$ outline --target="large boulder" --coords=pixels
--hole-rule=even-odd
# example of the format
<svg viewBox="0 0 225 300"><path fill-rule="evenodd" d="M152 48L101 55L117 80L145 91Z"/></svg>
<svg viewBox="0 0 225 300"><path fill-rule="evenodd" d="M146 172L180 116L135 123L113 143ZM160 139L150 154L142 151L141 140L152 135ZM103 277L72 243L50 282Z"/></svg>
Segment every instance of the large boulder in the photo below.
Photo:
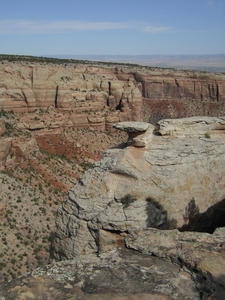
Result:
<svg viewBox="0 0 225 300"><path fill-rule="evenodd" d="M102 160L96 163L93 168L87 171L76 185L71 189L67 200L59 209L57 213L55 238L52 244L51 257L56 260L71 259L80 254L86 254L98 251L106 251L113 247L120 247L128 231L140 230L152 227L161 229L186 228L210 232L216 228L216 224L207 229L201 223L208 218L215 218L221 202L225 197L225 141L222 134L209 137L203 134L208 132L211 122L205 123L205 130L201 127L201 134L190 135L181 137L167 136L160 136L157 130L153 132L153 127L149 124L129 124L118 124L114 126L128 132L128 142L106 151ZM211 209L216 213L208 213L206 219L202 214ZM139 134L143 143L137 143ZM224 123L224 117L216 122ZM133 138L136 142L132 142L132 133L136 134ZM219 219L225 220L223 213ZM219 226L225 226L222 220Z"/></svg>

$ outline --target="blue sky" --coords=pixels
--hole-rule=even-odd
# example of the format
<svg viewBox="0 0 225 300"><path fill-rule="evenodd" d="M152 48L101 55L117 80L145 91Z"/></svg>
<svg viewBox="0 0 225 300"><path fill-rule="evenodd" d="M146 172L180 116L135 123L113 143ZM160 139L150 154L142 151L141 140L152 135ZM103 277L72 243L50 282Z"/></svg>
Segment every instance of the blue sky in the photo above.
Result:
<svg viewBox="0 0 225 300"><path fill-rule="evenodd" d="M74 55L143 55L160 54L164 55L197 54L225 54L225 0L124 0L0 0L0 53L10 54L39 55L57 55L61 54Z"/></svg>

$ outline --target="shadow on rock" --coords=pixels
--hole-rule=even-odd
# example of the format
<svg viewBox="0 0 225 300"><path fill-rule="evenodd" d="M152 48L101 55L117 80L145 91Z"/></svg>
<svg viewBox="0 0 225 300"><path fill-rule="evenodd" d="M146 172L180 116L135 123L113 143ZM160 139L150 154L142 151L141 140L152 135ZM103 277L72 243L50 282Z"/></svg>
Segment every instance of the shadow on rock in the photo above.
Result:
<svg viewBox="0 0 225 300"><path fill-rule="evenodd" d="M188 223L182 226L179 230L182 231L193 231L202 232L213 233L216 228L225 226L225 199L224 199L208 208L204 213L200 213L198 207L195 202L194 198L192 198L187 206L184 218Z"/></svg>

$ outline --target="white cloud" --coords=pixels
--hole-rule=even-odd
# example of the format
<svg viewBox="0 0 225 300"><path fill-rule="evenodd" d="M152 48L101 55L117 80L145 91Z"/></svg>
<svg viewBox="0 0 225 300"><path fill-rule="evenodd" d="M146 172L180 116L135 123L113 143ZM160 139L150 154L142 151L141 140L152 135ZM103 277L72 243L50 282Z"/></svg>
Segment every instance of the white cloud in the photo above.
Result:
<svg viewBox="0 0 225 300"><path fill-rule="evenodd" d="M135 27L135 25L131 23L121 22L92 22L70 21L37 21L15 20L7 20L3 21L0 21L0 34L31 34L54 33L63 32L73 31L98 30L96 31L102 30L123 29L127 29Z"/></svg>
<svg viewBox="0 0 225 300"><path fill-rule="evenodd" d="M0 23L0 34L44 34L77 31L91 31L110 30L129 29L133 29L142 30L147 33L156 33L167 32L171 29L168 27L159 27L149 26L140 22L92 22L70 21L40 21L18 20L2 20Z"/></svg>

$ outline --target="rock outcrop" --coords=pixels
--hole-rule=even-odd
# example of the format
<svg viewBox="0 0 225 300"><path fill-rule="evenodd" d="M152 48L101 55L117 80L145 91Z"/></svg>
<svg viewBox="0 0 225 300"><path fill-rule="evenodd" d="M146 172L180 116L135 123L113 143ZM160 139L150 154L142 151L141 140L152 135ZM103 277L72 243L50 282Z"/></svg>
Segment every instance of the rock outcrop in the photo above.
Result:
<svg viewBox="0 0 225 300"><path fill-rule="evenodd" d="M55 237L52 242L51 251L52 264L35 270L9 282L0 283L0 299L94 299L126 300L131 299L166 299L221 300L225 298L225 184L224 179L225 171L225 153L224 124L225 118L194 117L189 119L161 120L155 127L148 123L136 122L124 122L113 125L115 128L129 133L127 142L106 151L103 159L95 164L93 168L88 170L70 192L67 201L61 205L57 213ZM54 260L63 260L55 264Z"/></svg>
<svg viewBox="0 0 225 300"><path fill-rule="evenodd" d="M49 107L55 107L60 113L65 112L63 117L55 123L66 122L66 126L85 127L95 127L110 131L114 123L126 121L145 121L154 123L163 118L171 118L186 117L196 115L221 116L225 114L225 75L221 73L207 73L192 71L185 71L169 69L150 68L138 66L115 65L94 63L66 63L61 64L30 62L23 61L15 62L2 61L0 65L0 107L6 110L11 110L19 112L30 112L40 109L45 112ZM34 123L37 129L47 125L42 121Z"/></svg>
<svg viewBox="0 0 225 300"><path fill-rule="evenodd" d="M78 256L71 260L63 261L37 269L9 282L0 284L0 299L37 299L70 299L76 300L80 299L93 300L103 299L122 300L163 300L167 299L222 300L225 296L225 281L224 277L225 261L225 227L216 229L213 235L205 233L187 232L180 232L176 230L167 230L163 231L151 228L139 231L136 230L126 236L125 242L127 249L122 247L97 255L95 253Z"/></svg>
<svg viewBox="0 0 225 300"><path fill-rule="evenodd" d="M167 135L179 137L209 137L207 138L214 137L217 139L224 138L225 122L225 118L207 117L202 117L196 116L198 117L193 117L182 119L165 119L158 122L159 128L159 133L164 136ZM207 133L206 131L207 128Z"/></svg>
<svg viewBox="0 0 225 300"><path fill-rule="evenodd" d="M111 252L106 255L98 257L94 254L85 256L81 256L71 261L60 262L46 267L42 269L36 269L30 274L26 274L16 280L0 285L0 298L5 296L7 300L22 299L39 299L43 300L52 299L70 299L76 300L80 299L87 300L104 300L108 299L115 300L149 300L184 299L200 299L200 293L202 289L198 289L194 280L189 273L177 265L175 265L168 261L149 256L133 251L119 250L121 251Z"/></svg>
<svg viewBox="0 0 225 300"><path fill-rule="evenodd" d="M58 209L56 223L56 233L52 248L52 258L57 260L66 259L71 259L80 254L86 254L98 251L103 252L115 247L120 246L124 243L124 238L129 231L145 229L151 227L163 229L176 228L184 229L186 226L195 230L205 231L203 224L209 214L203 215L208 210L213 209L212 219L221 207L225 198L225 143L223 126L225 118L212 119L200 117L181 120L173 120L174 127L179 131L179 137L172 135L159 136L162 125L162 132L170 132L171 127L166 128L167 121L159 121L159 128L154 131L151 124L129 123L116 124L115 127L128 131L128 142L106 151L102 160L94 164L94 167L86 172L75 187L70 190L68 200ZM190 131L181 133L184 124L189 123L195 133L191 136ZM198 135L193 124L201 124L201 129ZM219 126L219 134L215 133L210 137L206 134L210 131L216 132ZM220 219L222 220L219 226L224 226L224 214ZM131 134L135 134L133 143Z"/></svg>
<svg viewBox="0 0 225 300"><path fill-rule="evenodd" d="M126 239L126 246L129 248L134 249L142 253L154 256L160 258L168 259L186 268L191 272L193 277L198 281L198 286L204 289L213 292L215 289L220 295L219 299L223 299L225 295L225 227L217 228L212 235L207 233L191 232L180 232L177 230L165 230L165 231L154 229L148 229L140 231L133 231Z"/></svg>
<svg viewBox="0 0 225 300"><path fill-rule="evenodd" d="M12 138L8 137L10 138L3 138L1 139L0 150L0 170L3 170L18 163L20 164L23 163L28 160L28 158L29 154L38 149L38 146L35 138Z"/></svg>

